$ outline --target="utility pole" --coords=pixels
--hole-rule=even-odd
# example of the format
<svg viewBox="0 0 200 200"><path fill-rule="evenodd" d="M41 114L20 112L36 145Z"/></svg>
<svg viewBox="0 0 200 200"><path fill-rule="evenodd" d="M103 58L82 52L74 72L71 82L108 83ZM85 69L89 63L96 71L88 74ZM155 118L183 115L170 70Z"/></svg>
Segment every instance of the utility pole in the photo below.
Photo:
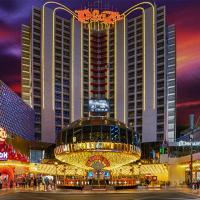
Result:
<svg viewBox="0 0 200 200"><path fill-rule="evenodd" d="M190 144L191 142L190 151L190 184L192 188L193 176L193 143L192 145L193 141L193 135L191 132L190 137Z"/></svg>
<svg viewBox="0 0 200 200"><path fill-rule="evenodd" d="M194 122L194 114L190 114L189 116L190 130L191 128L190 139L190 144L191 142L190 149L190 185L192 188L193 176L193 138Z"/></svg>
<svg viewBox="0 0 200 200"><path fill-rule="evenodd" d="M56 172L55 185L55 189L57 189L57 181L58 181L57 177L58 179L57 174L58 162L55 162L54 164L56 168Z"/></svg>

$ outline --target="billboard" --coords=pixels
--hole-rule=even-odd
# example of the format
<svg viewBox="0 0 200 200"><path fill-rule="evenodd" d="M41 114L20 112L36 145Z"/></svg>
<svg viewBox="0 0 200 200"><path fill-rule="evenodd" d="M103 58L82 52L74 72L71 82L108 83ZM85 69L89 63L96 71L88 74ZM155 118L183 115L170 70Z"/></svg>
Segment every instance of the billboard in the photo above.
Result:
<svg viewBox="0 0 200 200"><path fill-rule="evenodd" d="M89 102L89 112L109 112L109 104L108 100L103 99L93 100L95 99L90 99Z"/></svg>

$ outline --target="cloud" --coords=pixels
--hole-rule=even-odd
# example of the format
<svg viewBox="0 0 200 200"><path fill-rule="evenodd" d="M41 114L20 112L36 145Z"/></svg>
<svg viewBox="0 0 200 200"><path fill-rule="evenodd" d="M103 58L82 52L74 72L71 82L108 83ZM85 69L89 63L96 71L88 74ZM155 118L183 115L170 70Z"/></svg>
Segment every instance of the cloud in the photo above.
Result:
<svg viewBox="0 0 200 200"><path fill-rule="evenodd" d="M10 24L10 25L18 23L16 24L18 24L20 20L24 19L22 18L27 18L31 10L33 1L29 0L17 0L19 1L13 0L1 0L0 9L0 19L4 21L6 24Z"/></svg>
<svg viewBox="0 0 200 200"><path fill-rule="evenodd" d="M10 89L16 93L20 96L21 92L21 84L19 83L14 83L16 84L11 84L10 87Z"/></svg>
<svg viewBox="0 0 200 200"><path fill-rule="evenodd" d="M3 53L6 55L8 55L16 57L20 57L21 55L21 47L17 45L15 45L7 47L7 49L5 49Z"/></svg>
<svg viewBox="0 0 200 200"><path fill-rule="evenodd" d="M200 106L200 100L196 100L198 101L194 101L182 102L177 104L177 108L187 107L196 106Z"/></svg>

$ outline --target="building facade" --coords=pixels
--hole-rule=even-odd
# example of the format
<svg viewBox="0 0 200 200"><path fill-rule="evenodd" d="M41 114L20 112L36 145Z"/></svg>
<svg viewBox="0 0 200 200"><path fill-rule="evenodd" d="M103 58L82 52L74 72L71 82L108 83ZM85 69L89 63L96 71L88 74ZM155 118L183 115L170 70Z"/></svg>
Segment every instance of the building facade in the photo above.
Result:
<svg viewBox="0 0 200 200"><path fill-rule="evenodd" d="M5 84L1 81L0 82L0 127L6 130L10 137L11 138L15 138L15 136L18 136L26 140L34 140L34 110L28 105L16 94Z"/></svg>
<svg viewBox="0 0 200 200"><path fill-rule="evenodd" d="M168 26L167 37L167 62L167 120L168 128L167 133L168 131L168 138L165 138L170 142L171 142L175 141L176 137L176 30L174 25L170 25L172 26Z"/></svg>
<svg viewBox="0 0 200 200"><path fill-rule="evenodd" d="M174 140L175 136L175 115L170 120L168 116L175 112L175 103L170 101L172 94L174 99L176 95L175 86L176 77L174 74L174 89L169 88L172 67L175 73L176 65L175 47L173 55L169 50L170 46L169 41L172 36L166 24L166 13L165 6L157 7L149 3L145 8L138 6L139 11L134 14L134 10L130 8L122 14L116 12L100 10L79 10L75 12L68 9L68 12L73 16L65 17L58 13L59 10L66 10L66 7L57 7L53 10L46 4L40 9L34 7L32 11L31 24L28 26L22 26L22 98L33 107L36 113L35 122L35 133L37 139L48 142L54 142L64 126L66 126L70 123L81 118L98 115L100 113L90 112L89 99L104 100L109 101L109 112L101 113L101 115L119 120L130 126L134 127L134 130L140 134L142 142L150 142ZM175 56L173 58L173 67L169 64L171 56ZM101 21L96 16L101 16ZM110 14L110 18L106 18Z"/></svg>

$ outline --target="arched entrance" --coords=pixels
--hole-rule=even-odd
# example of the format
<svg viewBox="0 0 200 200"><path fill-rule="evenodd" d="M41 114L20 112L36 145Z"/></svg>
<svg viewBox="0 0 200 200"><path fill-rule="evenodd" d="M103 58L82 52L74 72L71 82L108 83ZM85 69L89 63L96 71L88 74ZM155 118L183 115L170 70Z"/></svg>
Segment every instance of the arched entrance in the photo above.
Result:
<svg viewBox="0 0 200 200"><path fill-rule="evenodd" d="M3 188L5 188L9 187L11 179L13 182L14 180L14 167L0 167L0 171L1 177L2 178Z"/></svg>

